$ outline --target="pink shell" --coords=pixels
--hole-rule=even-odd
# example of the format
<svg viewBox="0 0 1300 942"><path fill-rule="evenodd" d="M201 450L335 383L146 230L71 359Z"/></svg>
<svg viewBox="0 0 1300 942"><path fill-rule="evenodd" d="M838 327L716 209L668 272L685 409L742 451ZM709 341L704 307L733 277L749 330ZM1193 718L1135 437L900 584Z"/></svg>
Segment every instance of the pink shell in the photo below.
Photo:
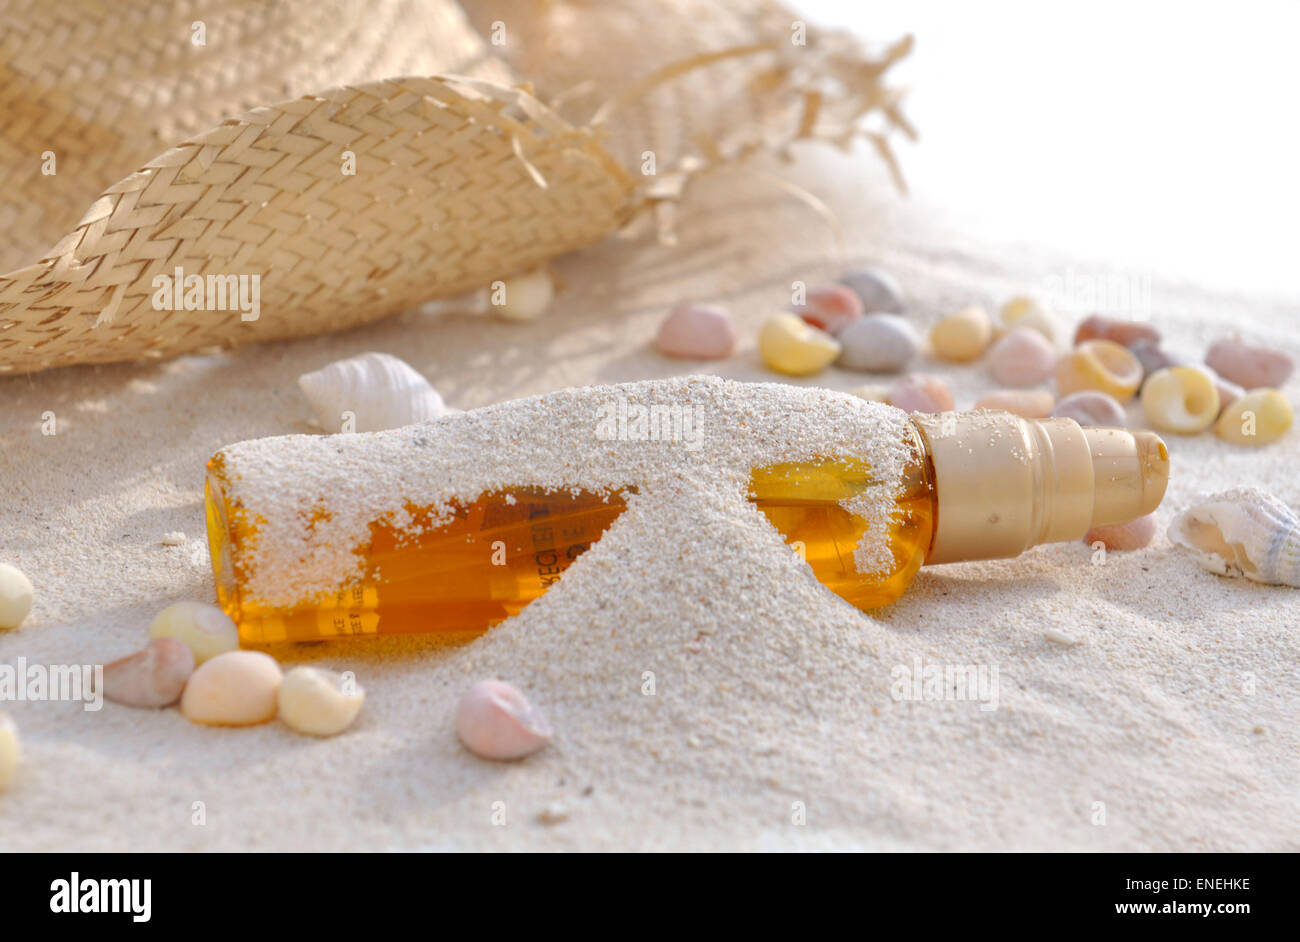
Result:
<svg viewBox="0 0 1300 942"><path fill-rule="evenodd" d="M666 356L695 359L716 359L728 357L734 352L737 342L737 331L731 315L726 309L719 306L687 302L678 305L670 311L661 324L654 342L655 350Z"/></svg>
<svg viewBox="0 0 1300 942"><path fill-rule="evenodd" d="M1248 344L1235 337L1220 339L1211 346L1204 360L1219 376L1248 390L1264 387L1279 388L1284 385L1294 369L1294 360L1287 354L1277 350Z"/></svg>
<svg viewBox="0 0 1300 942"><path fill-rule="evenodd" d="M1002 385L1012 387L1026 387L1043 383L1053 372L1057 362L1057 350L1039 331L1025 327L1015 327L994 344L988 355L990 369L995 379Z"/></svg>
<svg viewBox="0 0 1300 942"><path fill-rule="evenodd" d="M923 375L909 375L899 379L889 389L886 398L890 405L908 412L931 413L939 413L952 410L955 404L953 397L947 386L940 380L934 377Z"/></svg>
<svg viewBox="0 0 1300 942"><path fill-rule="evenodd" d="M516 687L503 681L493 679L476 682L462 697L458 706L455 723L458 737L470 751L484 759L509 760L521 758L539 750L549 742L552 736L552 729L545 718Z"/></svg>
<svg viewBox="0 0 1300 942"><path fill-rule="evenodd" d="M826 285L807 290L804 304L791 307L793 311L810 324L835 335L864 315L864 307L858 295L845 285Z"/></svg>
<svg viewBox="0 0 1300 942"><path fill-rule="evenodd" d="M1087 532L1083 541L1090 545L1096 542L1102 542L1107 550L1124 551L1140 549L1149 545L1155 537L1157 530L1157 522L1154 514L1148 514L1123 524L1094 527Z"/></svg>
<svg viewBox="0 0 1300 942"><path fill-rule="evenodd" d="M154 638L143 650L105 665L103 672L103 694L108 700L129 706L148 708L159 708L171 705L179 699L186 684L195 667L194 656L189 646L173 637Z"/></svg>

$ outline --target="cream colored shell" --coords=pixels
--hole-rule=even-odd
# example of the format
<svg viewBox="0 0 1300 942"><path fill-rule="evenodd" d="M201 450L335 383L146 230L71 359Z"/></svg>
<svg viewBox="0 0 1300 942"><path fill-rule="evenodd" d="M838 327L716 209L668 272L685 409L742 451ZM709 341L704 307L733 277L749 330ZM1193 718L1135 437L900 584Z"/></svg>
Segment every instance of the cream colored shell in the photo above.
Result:
<svg viewBox="0 0 1300 942"><path fill-rule="evenodd" d="M1204 498L1175 517L1167 530L1170 541L1189 552L1203 568L1221 575L1246 578L1261 583L1300 587L1300 517L1281 500L1257 488L1249 487L1231 490Z"/></svg>
<svg viewBox="0 0 1300 942"><path fill-rule="evenodd" d="M346 730L358 716L365 699L365 693L350 673L343 674L310 666L298 666L289 671L284 677L278 692L278 709L280 720L297 732L320 737L333 736Z"/></svg>

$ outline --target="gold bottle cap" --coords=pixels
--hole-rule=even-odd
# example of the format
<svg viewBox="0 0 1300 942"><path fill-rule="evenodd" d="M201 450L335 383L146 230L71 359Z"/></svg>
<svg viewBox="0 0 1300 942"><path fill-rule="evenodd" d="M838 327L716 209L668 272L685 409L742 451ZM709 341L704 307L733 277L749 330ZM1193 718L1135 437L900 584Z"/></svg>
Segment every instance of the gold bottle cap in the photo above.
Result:
<svg viewBox="0 0 1300 942"><path fill-rule="evenodd" d="M1039 543L1078 540L1093 526L1126 522L1153 511L1164 495L1169 473L1168 451L1155 433L1114 428L1082 428L1071 419L1026 420L1001 411L913 416L933 464L937 511L934 540L926 564L1012 557Z"/></svg>
<svg viewBox="0 0 1300 942"><path fill-rule="evenodd" d="M1168 449L1162 439L1153 432L1111 428L1083 428L1083 433L1089 442L1094 476L1094 504L1090 527L1126 522L1153 512L1161 502L1167 487L1170 469Z"/></svg>

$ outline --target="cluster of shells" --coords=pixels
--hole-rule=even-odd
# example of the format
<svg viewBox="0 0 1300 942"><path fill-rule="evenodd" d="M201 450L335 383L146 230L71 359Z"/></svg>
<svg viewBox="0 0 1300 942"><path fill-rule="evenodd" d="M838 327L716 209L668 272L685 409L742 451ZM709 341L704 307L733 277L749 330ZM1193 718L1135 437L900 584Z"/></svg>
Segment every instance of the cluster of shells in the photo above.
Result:
<svg viewBox="0 0 1300 942"><path fill-rule="evenodd" d="M360 713L366 695L351 673L339 673L312 666L297 666L284 673L275 659L265 652L240 650L236 624L220 607L185 600L164 608L150 625L150 639L143 649L103 666L101 693L109 701L134 708L161 709L178 704L183 717L196 724L233 727L259 725L277 718L291 729L308 736L331 737L348 729ZM544 715L513 685L495 679L476 682L460 697L454 727L465 748L484 759L507 760L520 759L544 747L553 735ZM32 604L32 585L25 575L14 567L0 563L0 628L17 628ZM0 712L0 789L11 783L22 758L17 727Z"/></svg>
<svg viewBox="0 0 1300 942"><path fill-rule="evenodd" d="M850 371L899 376L892 384L859 386L855 393L914 412L941 412L956 408L953 395L941 378L908 372L928 348L934 359L950 363L987 362L988 372L1001 388L977 399L972 408L1008 411L1029 418L1067 417L1087 426L1125 426L1128 422L1125 405L1137 397L1145 425L1157 431L1187 435L1213 429L1220 438L1237 445L1262 446L1280 439L1293 424L1293 410L1280 389L1294 370L1292 357L1230 336L1214 342L1201 360L1165 349L1160 332L1150 324L1092 315L1077 325L1067 351L1060 350L1063 331L1055 315L1033 296L1014 296L1003 305L995 321L979 305L969 305L939 320L925 337L904 314L905 300L896 280L883 270L865 269L848 273L837 283L810 288L801 303L767 318L758 332L758 351L767 367L789 376L811 376L831 365ZM687 302L672 310L661 326L654 346L665 355L703 359L732 355L738 334L726 309Z"/></svg>
<svg viewBox="0 0 1300 942"><path fill-rule="evenodd" d="M144 648L104 666L102 692L106 699L126 706L157 709L179 704L180 713L192 722L205 725L250 726L278 718L294 731L315 736L333 736L348 728L360 712L365 695L352 676L310 666L297 666L285 673L275 659L263 652L239 650L237 625L222 609L205 603L182 601L163 608L150 625L150 640Z"/></svg>
<svg viewBox="0 0 1300 942"><path fill-rule="evenodd" d="M240 650L236 625L219 607L185 600L164 608L149 626L150 639L143 649L104 665L98 693L112 702L135 708L160 709L179 704L180 712L190 721L203 725L245 726L263 723L277 717L294 731L315 736L333 736L349 727L360 711L365 694L348 676L304 665L284 673L273 657L261 652ZM32 606L32 586L27 577L10 565L0 565L0 603L6 629L17 628ZM20 763L18 730L11 720L0 713L0 788L9 785Z"/></svg>
<svg viewBox="0 0 1300 942"><path fill-rule="evenodd" d="M194 723L219 726L250 726L277 718L296 732L319 737L335 736L350 727L359 714L366 695L351 673L339 673L312 666L296 666L284 674L275 659L261 651L240 650L236 625L224 611L211 605L186 601L173 604L162 611L150 626L151 641L144 649L105 666L103 676L104 698L132 707L160 708L179 703L181 714ZM516 688L499 680L475 683L462 697L455 720L458 734L469 749L486 758L515 759L532 753L547 743L552 733L545 719Z"/></svg>

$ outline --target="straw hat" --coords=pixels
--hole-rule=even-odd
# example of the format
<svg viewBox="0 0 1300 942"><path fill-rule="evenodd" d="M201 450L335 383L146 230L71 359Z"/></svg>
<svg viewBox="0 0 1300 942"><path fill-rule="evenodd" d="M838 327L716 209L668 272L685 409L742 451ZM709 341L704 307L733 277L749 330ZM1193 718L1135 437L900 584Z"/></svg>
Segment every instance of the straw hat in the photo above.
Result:
<svg viewBox="0 0 1300 942"><path fill-rule="evenodd" d="M668 207L703 172L806 137L846 142L871 112L908 131L878 76L906 47L873 58L832 38L813 38L790 54L791 15L768 1L504 0L490 20L472 22L452 0L184 0L163 5L144 0L0 0L0 272L0 361L0 372L24 372L67 364L134 359L338 329L485 285L611 234L647 209ZM709 39L709 23L727 23L724 45ZM630 25L653 21L655 41ZM645 152L655 152L659 166L646 173Z"/></svg>

